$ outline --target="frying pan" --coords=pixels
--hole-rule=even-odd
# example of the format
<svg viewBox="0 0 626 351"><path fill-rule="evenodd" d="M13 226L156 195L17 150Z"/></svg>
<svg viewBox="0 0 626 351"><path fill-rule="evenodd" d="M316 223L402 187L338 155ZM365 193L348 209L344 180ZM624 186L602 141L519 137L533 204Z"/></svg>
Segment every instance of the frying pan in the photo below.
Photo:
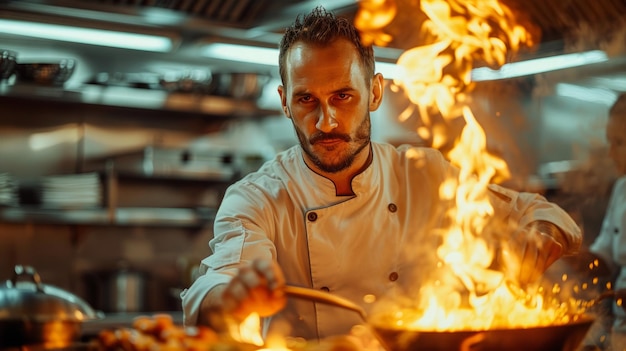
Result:
<svg viewBox="0 0 626 351"><path fill-rule="evenodd" d="M368 317L364 309L351 301L335 295L314 289L292 286L287 286L285 291L288 297L304 299L315 302L324 303L351 310L359 314L370 328L381 344L388 351L406 351L410 350L429 351L499 351L503 350L514 351L573 351L577 349L594 321L593 317L585 315L569 323L550 326L542 326L526 328L494 329L479 331L424 331L406 328L390 327L381 324L376 315Z"/></svg>

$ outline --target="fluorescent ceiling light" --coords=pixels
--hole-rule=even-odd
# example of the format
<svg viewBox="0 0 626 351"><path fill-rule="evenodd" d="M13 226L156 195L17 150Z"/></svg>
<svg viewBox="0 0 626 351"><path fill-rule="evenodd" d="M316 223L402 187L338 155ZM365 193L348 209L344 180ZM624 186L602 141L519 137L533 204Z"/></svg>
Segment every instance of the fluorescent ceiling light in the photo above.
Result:
<svg viewBox="0 0 626 351"><path fill-rule="evenodd" d="M523 76L603 62L608 60L607 54L600 50L579 53L575 53L549 57L511 63L503 65L500 70L493 70L489 68L477 68L472 70L472 81L479 81L496 80ZM223 43L215 43L207 45L201 53L206 57L242 62L275 66L278 64L278 49L267 48ZM395 79L403 76L404 70L399 65L383 62L376 62L377 71L383 74L386 79Z"/></svg>
<svg viewBox="0 0 626 351"><path fill-rule="evenodd" d="M278 66L278 49L267 48L223 43L214 43L206 46L202 51L202 55L213 58L242 62Z"/></svg>
<svg viewBox="0 0 626 351"><path fill-rule="evenodd" d="M279 50L272 48L257 47L234 44L220 43L214 43L206 46L202 52L203 56L220 59L229 60L248 63L259 64L274 66L278 65ZM386 79L392 79L401 76L402 68L395 64L383 62L376 62L376 68L378 72L382 73Z"/></svg>
<svg viewBox="0 0 626 351"><path fill-rule="evenodd" d="M596 86L600 86L618 92L626 92L626 72L622 72L618 73L614 73L609 76L599 77L595 77L588 79L588 85Z"/></svg>
<svg viewBox="0 0 626 351"><path fill-rule="evenodd" d="M160 36L141 34L86 28L80 28L62 25L39 23L0 19L0 33L5 33L9 34L80 43L129 49L158 52L167 52L172 49L173 43L171 38Z"/></svg>
<svg viewBox="0 0 626 351"><path fill-rule="evenodd" d="M376 62L376 71L382 74L385 79L395 79L399 77L406 76L402 73L405 71L403 67L396 64L384 62Z"/></svg>
<svg viewBox="0 0 626 351"><path fill-rule="evenodd" d="M506 64L502 66L499 70L495 70L485 67L477 68L472 71L472 81L478 81L495 80L525 76L552 71L608 61L606 53L600 50L596 50L586 52L561 55L535 59Z"/></svg>
<svg viewBox="0 0 626 351"><path fill-rule="evenodd" d="M588 102L597 103L609 106L615 102L617 98L617 93L611 90L602 88L590 88L572 84L560 83L555 85L555 94L559 96L566 97Z"/></svg>

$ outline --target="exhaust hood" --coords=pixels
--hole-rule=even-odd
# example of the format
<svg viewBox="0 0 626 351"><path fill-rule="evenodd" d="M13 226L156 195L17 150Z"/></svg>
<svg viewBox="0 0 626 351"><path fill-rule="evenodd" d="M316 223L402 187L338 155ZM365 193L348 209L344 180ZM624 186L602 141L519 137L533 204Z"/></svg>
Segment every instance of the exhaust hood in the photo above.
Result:
<svg viewBox="0 0 626 351"><path fill-rule="evenodd" d="M50 22L63 22L69 25L89 24L123 30L130 28L147 31L169 30L180 34L184 41L208 36L223 37L238 41L276 45L276 39L284 27L292 21L296 15L321 5L340 15L353 18L358 10L358 1L353 0L126 0L2 0L0 4L0 9L3 18ZM626 2L622 0L500 0L537 28L540 35L540 50L562 51L565 42L583 36L592 36L600 38L620 26L626 25L623 15L626 11ZM391 41L390 48L402 48L400 43ZM419 18L408 13L409 18Z"/></svg>
<svg viewBox="0 0 626 351"><path fill-rule="evenodd" d="M359 7L357 0L124 0L0 0L0 12L3 21L0 25L0 34L16 23L37 23L58 28L76 27L84 31L95 31L87 38L104 41L103 33L109 34L113 31L126 35L134 34L145 39L155 40L155 46L147 47L142 50L166 53L178 58L226 61L230 59L212 55L210 44L240 45L275 51L283 29L299 14L321 5L341 16L354 18ZM611 36L619 28L626 28L626 22L622 14L626 12L626 1L622 0L500 0L520 15L540 33L537 45L527 52L521 52L516 61L522 61L566 54L578 53L582 56L605 55L593 62L605 62L611 60L613 55L624 55L621 49L603 53L596 52L599 41ZM407 47L401 41L412 34L404 33L384 48L376 48L377 60L383 64L393 63ZM491 71L487 68L478 67L475 76L476 80L506 79L512 76L502 71ZM142 48L128 38L111 40L107 45L138 49ZM403 14L417 21L418 15ZM52 32L48 29L45 34L49 40L52 36ZM56 40L70 40L58 36ZM253 63L267 66L267 62ZM148 44L148 40L142 40L141 44ZM26 29L20 33L25 36Z"/></svg>

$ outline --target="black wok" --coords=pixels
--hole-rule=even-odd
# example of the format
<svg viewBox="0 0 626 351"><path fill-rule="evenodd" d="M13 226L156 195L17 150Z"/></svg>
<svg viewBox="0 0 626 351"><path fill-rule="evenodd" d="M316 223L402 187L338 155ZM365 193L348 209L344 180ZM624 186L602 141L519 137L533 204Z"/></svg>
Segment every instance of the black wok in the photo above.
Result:
<svg viewBox="0 0 626 351"><path fill-rule="evenodd" d="M499 351L503 350L512 351L573 351L577 349L594 321L591 316L583 316L571 322L566 324L525 328L493 329L482 331L423 331L405 328L393 328L386 326L378 321L376 316L368 317L361 307L346 299L324 292L312 289L290 286L286 286L286 292L288 296L329 304L358 312L387 351L404 351L409 350L432 351Z"/></svg>

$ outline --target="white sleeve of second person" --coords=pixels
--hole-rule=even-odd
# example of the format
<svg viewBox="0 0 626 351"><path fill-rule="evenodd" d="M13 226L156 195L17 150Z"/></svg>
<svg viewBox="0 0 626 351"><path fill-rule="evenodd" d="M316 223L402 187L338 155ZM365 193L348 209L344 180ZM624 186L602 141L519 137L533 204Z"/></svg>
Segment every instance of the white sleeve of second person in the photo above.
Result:
<svg viewBox="0 0 626 351"><path fill-rule="evenodd" d="M615 249L613 246L614 240L614 229L612 224L611 217L619 214L615 213L617 210L617 203L620 194L626 191L626 177L621 177L615 184L612 191L599 234L589 248L590 251L600 256L608 262L614 262L614 257L613 253ZM622 218L622 222L626 222L626 218Z"/></svg>

